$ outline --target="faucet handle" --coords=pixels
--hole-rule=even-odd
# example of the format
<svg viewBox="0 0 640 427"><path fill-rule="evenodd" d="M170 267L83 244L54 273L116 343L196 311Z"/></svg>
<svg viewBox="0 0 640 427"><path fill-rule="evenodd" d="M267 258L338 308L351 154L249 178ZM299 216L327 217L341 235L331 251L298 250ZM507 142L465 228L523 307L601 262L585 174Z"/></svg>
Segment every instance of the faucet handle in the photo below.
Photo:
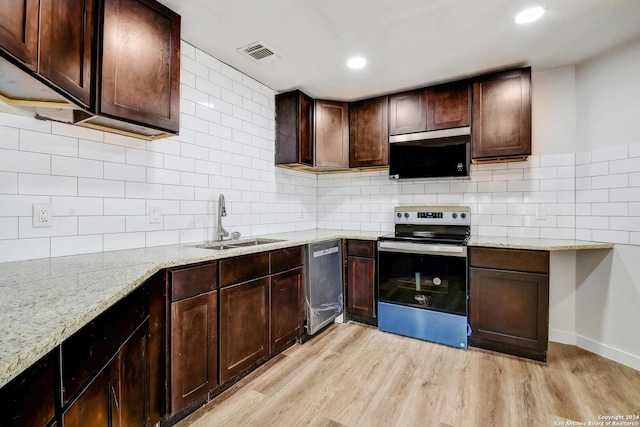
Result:
<svg viewBox="0 0 640 427"><path fill-rule="evenodd" d="M234 240L238 240L240 238L241 234L240 232L236 231L231 234L231 239Z"/></svg>

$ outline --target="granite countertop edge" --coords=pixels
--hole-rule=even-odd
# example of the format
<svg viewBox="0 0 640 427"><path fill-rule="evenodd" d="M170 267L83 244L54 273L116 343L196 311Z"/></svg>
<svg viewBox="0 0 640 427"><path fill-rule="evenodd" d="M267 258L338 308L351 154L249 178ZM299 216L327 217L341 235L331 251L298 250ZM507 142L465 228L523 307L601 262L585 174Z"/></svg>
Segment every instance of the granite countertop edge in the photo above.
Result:
<svg viewBox="0 0 640 427"><path fill-rule="evenodd" d="M17 309L11 305L11 293L6 307L0 307L0 363L0 388L6 384L112 305L162 269L302 245L336 239L355 239L376 241L383 233L377 232L337 230L304 230L293 232L256 236L262 238L282 240L273 243L220 251L196 248L197 243L136 249L5 263L0 263L0 290L15 292L14 300L21 306ZM613 244L567 240L513 238L497 237L472 237L468 246L520 249L549 250L611 249ZM77 301L63 301L66 295L76 296L84 290L87 294L78 296L91 301L83 307L77 307ZM40 308L51 315L42 319L31 315ZM31 295L32 301L24 301L23 295ZM47 304L54 305L63 303L62 307L50 308ZM65 291L59 297L56 286ZM74 285L80 290L74 293ZM75 284L67 287L67 282ZM86 286L85 281L92 283Z"/></svg>

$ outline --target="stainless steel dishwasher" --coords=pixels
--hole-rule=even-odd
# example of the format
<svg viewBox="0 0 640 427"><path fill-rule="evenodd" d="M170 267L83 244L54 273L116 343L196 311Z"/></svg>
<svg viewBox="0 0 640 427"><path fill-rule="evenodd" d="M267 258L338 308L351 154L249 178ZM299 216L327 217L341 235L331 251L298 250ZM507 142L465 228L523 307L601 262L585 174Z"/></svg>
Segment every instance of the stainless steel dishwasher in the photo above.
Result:
<svg viewBox="0 0 640 427"><path fill-rule="evenodd" d="M322 242L309 244L307 248L307 275L305 283L305 303L306 333L311 336L330 323L343 312L342 248L340 239Z"/></svg>

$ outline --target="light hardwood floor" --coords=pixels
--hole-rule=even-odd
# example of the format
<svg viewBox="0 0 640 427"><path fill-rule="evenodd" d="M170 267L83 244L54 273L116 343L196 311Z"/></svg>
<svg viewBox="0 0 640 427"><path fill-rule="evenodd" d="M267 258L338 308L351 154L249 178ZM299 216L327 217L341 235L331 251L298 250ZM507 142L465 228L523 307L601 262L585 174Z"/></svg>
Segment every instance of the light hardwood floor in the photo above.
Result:
<svg viewBox="0 0 640 427"><path fill-rule="evenodd" d="M394 426L553 426L562 421L599 422L598 415L640 415L640 372L572 346L551 343L546 364L472 348L467 351L381 332L371 327L350 323L333 325L321 335L304 344L291 347L180 423L180 427L239 426L313 426L317 427Z"/></svg>

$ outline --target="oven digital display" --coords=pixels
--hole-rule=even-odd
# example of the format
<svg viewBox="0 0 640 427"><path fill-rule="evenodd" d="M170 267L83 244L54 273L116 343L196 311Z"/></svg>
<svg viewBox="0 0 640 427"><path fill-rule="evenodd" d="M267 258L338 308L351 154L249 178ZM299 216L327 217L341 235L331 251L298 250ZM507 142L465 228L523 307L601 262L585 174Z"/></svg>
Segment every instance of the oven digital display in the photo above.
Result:
<svg viewBox="0 0 640 427"><path fill-rule="evenodd" d="M443 218L443 212L418 212L417 215L418 218L426 218L430 219L435 218Z"/></svg>

